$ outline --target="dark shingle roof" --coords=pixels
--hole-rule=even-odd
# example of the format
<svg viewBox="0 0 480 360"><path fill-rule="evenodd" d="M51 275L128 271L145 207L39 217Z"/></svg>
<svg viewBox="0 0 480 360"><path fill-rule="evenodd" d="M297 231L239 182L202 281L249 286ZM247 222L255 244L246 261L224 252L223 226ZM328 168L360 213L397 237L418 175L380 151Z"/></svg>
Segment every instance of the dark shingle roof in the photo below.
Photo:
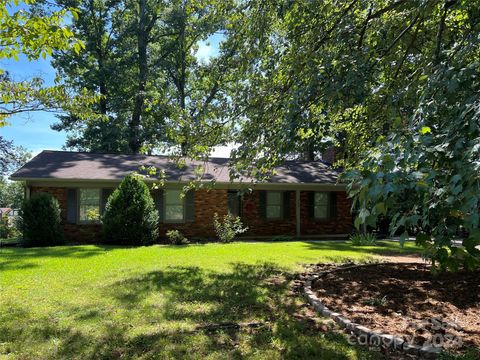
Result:
<svg viewBox="0 0 480 360"><path fill-rule="evenodd" d="M12 180L37 179L92 180L120 180L128 174L134 171L138 171L140 166L152 166L164 170L168 181L190 181L196 178L195 170L199 165L203 166L203 173L202 180L207 181L215 180L217 182L230 182L228 165L229 159L221 158L210 158L208 162L187 160L185 166L181 169L166 156L159 156L116 154L109 154L44 150L11 176ZM287 161L284 165L276 168L277 174L270 179L270 183L298 183L335 184L340 173L321 162L295 161ZM241 181L246 182L253 180L245 176ZM233 181L239 182L240 178Z"/></svg>

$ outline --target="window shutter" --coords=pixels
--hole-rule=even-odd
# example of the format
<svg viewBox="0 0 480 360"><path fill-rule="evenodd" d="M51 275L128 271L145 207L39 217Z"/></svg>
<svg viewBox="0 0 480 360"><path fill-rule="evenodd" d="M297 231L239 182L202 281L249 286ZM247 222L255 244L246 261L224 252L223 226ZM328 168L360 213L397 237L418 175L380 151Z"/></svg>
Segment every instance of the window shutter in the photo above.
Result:
<svg viewBox="0 0 480 360"><path fill-rule="evenodd" d="M337 193L335 192L330 192L329 195L329 212L330 218L336 218L337 216Z"/></svg>
<svg viewBox="0 0 480 360"><path fill-rule="evenodd" d="M239 207L238 216L241 217L243 216L244 209L243 211L243 196L237 196L238 198L238 209Z"/></svg>
<svg viewBox="0 0 480 360"><path fill-rule="evenodd" d="M284 191L283 194L283 218L285 219L289 219L290 217L290 207L291 191Z"/></svg>
<svg viewBox="0 0 480 360"><path fill-rule="evenodd" d="M70 223L76 223L77 221L77 189L71 188L67 190L67 222Z"/></svg>
<svg viewBox="0 0 480 360"><path fill-rule="evenodd" d="M259 194L259 213L260 217L265 218L266 218L266 191L260 191Z"/></svg>
<svg viewBox="0 0 480 360"><path fill-rule="evenodd" d="M154 202L157 210L159 214L159 221L162 222L164 218L164 205L163 207L164 201L164 191L163 189L159 189L154 191Z"/></svg>
<svg viewBox="0 0 480 360"><path fill-rule="evenodd" d="M315 192L310 191L310 192L307 193L307 200L308 214L309 218L312 218L312 220L315 216Z"/></svg>
<svg viewBox="0 0 480 360"><path fill-rule="evenodd" d="M102 189L101 197L100 214L103 215L108 201L109 196L113 193L114 189L108 188L104 188L106 189Z"/></svg>
<svg viewBox="0 0 480 360"><path fill-rule="evenodd" d="M195 220L195 203L194 205L195 191L191 190L186 193L185 198L185 220L188 222L194 222Z"/></svg>

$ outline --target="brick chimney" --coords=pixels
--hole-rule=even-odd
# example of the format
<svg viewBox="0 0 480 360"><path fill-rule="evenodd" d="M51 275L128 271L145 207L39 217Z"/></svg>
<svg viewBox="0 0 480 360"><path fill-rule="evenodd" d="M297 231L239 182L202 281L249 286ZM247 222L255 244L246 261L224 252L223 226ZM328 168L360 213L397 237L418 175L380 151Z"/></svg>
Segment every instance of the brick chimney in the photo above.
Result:
<svg viewBox="0 0 480 360"><path fill-rule="evenodd" d="M321 155L321 160L330 165L331 165L337 160L338 148L337 148L334 146L329 146Z"/></svg>

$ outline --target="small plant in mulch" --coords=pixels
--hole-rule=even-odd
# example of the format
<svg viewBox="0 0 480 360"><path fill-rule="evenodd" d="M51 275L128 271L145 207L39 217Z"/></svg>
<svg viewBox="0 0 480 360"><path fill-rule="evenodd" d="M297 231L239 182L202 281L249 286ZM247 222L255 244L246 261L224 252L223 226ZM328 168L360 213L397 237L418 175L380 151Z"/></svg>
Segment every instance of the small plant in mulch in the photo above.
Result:
<svg viewBox="0 0 480 360"><path fill-rule="evenodd" d="M387 305L388 303L387 297L385 296L381 297L372 297L365 300L365 304L367 305L379 307L383 307Z"/></svg>
<svg viewBox="0 0 480 360"><path fill-rule="evenodd" d="M371 246L376 245L377 240L375 235L371 233L368 233L364 234L355 234L350 237L350 242L355 246Z"/></svg>

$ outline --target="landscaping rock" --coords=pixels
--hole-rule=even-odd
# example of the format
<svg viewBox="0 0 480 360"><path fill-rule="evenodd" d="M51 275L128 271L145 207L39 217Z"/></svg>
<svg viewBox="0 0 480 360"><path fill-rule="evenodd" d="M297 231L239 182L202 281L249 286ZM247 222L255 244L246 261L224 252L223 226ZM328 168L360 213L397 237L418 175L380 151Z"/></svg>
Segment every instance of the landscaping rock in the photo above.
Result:
<svg viewBox="0 0 480 360"><path fill-rule="evenodd" d="M425 346L421 348L420 348L419 352L421 356L427 359L436 359L441 352L441 348L434 347L430 346Z"/></svg>
<svg viewBox="0 0 480 360"><path fill-rule="evenodd" d="M415 345L407 343L404 343L403 346L403 351L407 354L413 355L417 355L419 354L420 346Z"/></svg>

